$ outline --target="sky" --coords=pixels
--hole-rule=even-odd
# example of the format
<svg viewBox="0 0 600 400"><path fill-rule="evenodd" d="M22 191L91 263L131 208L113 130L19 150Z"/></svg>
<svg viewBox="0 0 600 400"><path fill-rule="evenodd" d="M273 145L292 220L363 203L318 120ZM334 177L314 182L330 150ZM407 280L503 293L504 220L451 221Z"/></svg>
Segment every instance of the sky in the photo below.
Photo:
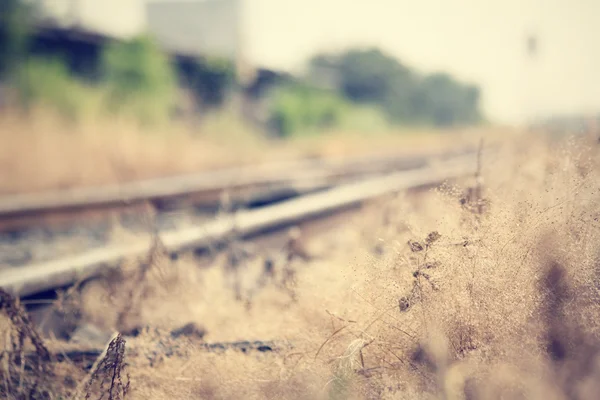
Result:
<svg viewBox="0 0 600 400"><path fill-rule="evenodd" d="M337 51L354 46L377 46L422 73L445 71L464 81L477 84L482 88L484 112L497 122L518 123L535 116L547 116L553 114L600 112L600 0L239 0L243 6L243 44L246 58L253 65L298 72L312 55L321 51ZM123 33L139 30L145 24L142 17L145 0L74 0L87 5L83 8L88 18ZM531 33L538 37L539 51L537 58L526 57L526 38ZM215 22L215 33L221 29L226 36L232 28ZM69 3L73 0L43 0L54 3Z"/></svg>

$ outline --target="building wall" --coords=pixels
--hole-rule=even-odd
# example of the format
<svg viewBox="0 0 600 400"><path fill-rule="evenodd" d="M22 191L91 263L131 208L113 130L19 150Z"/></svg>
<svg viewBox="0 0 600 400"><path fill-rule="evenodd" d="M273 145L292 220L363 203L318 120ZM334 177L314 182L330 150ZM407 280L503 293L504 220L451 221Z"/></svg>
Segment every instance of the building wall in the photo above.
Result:
<svg viewBox="0 0 600 400"><path fill-rule="evenodd" d="M175 49L183 53L211 55L233 59L237 58L241 47L240 38L241 0L215 0L193 1L187 1L152 1L147 4L147 26L149 31L167 48Z"/></svg>

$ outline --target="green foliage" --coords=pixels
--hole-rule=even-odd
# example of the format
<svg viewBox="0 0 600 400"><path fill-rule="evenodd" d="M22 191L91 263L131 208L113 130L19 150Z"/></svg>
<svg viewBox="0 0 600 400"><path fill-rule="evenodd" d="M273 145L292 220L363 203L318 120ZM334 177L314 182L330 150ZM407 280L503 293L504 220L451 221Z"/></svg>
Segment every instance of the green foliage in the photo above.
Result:
<svg viewBox="0 0 600 400"><path fill-rule="evenodd" d="M360 50L352 49L338 56L317 56L312 62L313 66L321 65L330 68L337 69L339 74L338 87L341 93L349 99L358 102L372 102L381 103L394 95L395 86L403 85L408 88L414 79L410 70L394 59L386 55L377 49Z"/></svg>
<svg viewBox="0 0 600 400"><path fill-rule="evenodd" d="M107 108L113 112L130 114L145 124L161 122L166 120L175 105L176 87L175 73L167 57L158 47L150 37L141 36L127 42L120 42L109 45L104 51L102 58L102 62L108 94Z"/></svg>
<svg viewBox="0 0 600 400"><path fill-rule="evenodd" d="M109 112L129 118L133 118L146 125L166 122L177 105L177 78L181 79L185 85L191 88L206 105L219 106L223 104L227 93L235 81L234 65L229 61L213 58L180 63L177 72L168 57L149 36L141 36L126 42L114 42L105 48L96 64L102 72L100 80L93 87L83 84L81 71L69 70L67 60L55 58L47 60L28 53L29 18L34 8L18 0L0 0L0 79L13 78L24 106L28 108L40 105L54 109L69 119L77 119L95 108L94 112Z"/></svg>
<svg viewBox="0 0 600 400"><path fill-rule="evenodd" d="M178 72L183 83L193 91L197 97L207 106L214 107L223 105L227 94L235 82L235 71L233 63L227 60L216 58L206 58L204 59L184 60L179 62L178 68Z"/></svg>
<svg viewBox="0 0 600 400"><path fill-rule="evenodd" d="M460 123L474 123L479 121L480 117L478 110L479 95L479 89L474 86L460 84L447 74L437 73L426 77L422 82L419 90L413 98L413 105L416 113L420 119L426 121L431 120L435 125L442 126L451 126Z"/></svg>
<svg viewBox="0 0 600 400"><path fill-rule="evenodd" d="M381 110L376 107L368 105L360 105L348 104L346 108L347 110L343 115L342 121L336 128L345 132L352 133L368 134L373 133L382 133L388 131L391 126L389 119L386 116Z"/></svg>
<svg viewBox="0 0 600 400"><path fill-rule="evenodd" d="M480 95L477 87L460 83L447 74L436 74L423 78L394 58L377 49L352 49L340 54L321 54L313 58L310 63L310 78L323 82L322 76L342 96L356 103L371 104L380 108L394 122L408 124L432 124L441 127L472 123L480 121L479 105Z"/></svg>
<svg viewBox="0 0 600 400"><path fill-rule="evenodd" d="M88 114L97 110L98 105L93 103L100 98L99 90L85 85L72 77L65 63L59 59L49 59L31 58L21 64L15 81L23 104L27 109L36 106L44 106L55 110L61 115L72 121L79 120Z"/></svg>
<svg viewBox="0 0 600 400"><path fill-rule="evenodd" d="M333 129L364 133L379 129L385 129L389 126L387 119L377 108L370 106L363 106L352 104L334 92L316 88L307 84L291 83L276 89L271 96L269 115L271 128L281 137L314 134Z"/></svg>
<svg viewBox="0 0 600 400"><path fill-rule="evenodd" d="M99 114L107 111L135 119L143 124L161 123L167 120L170 112L175 103L176 87L175 77L168 59L149 38L141 37L128 42L115 43L108 46L102 55L102 63L104 74L102 82L95 86L90 86L73 76L64 60L57 58L49 59L32 57L20 66L17 77L17 85L24 107L41 106L56 110L59 114L70 120L78 120L89 114Z"/></svg>
<svg viewBox="0 0 600 400"><path fill-rule="evenodd" d="M282 137L286 137L301 133L307 133L335 126L340 123L344 114L348 108L348 104L337 95L305 85L297 84L292 84L283 87L276 91L272 98L270 113L270 122L274 130Z"/></svg>
<svg viewBox="0 0 600 400"><path fill-rule="evenodd" d="M15 67L24 54L26 49L28 34L29 33L28 8L19 0L0 0L0 79L5 78L12 73Z"/></svg>

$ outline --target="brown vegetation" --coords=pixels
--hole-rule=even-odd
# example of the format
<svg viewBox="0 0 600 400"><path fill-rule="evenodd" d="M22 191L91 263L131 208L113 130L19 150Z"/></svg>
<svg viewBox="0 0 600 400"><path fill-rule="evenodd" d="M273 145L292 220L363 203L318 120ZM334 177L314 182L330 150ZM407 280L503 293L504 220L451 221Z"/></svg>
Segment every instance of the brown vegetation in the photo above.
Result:
<svg viewBox="0 0 600 400"><path fill-rule="evenodd" d="M240 295L227 288L226 268L199 269L191 256L162 260L159 269L142 269L138 275L118 274L110 280L93 282L82 287L81 316L109 330L119 328L119 312L132 287L143 286L135 306L135 320L147 326L127 340L127 352L117 351L126 361L131 380L129 385L121 372L108 376L122 379L121 393L132 399L194 398L205 399L376 399L596 399L600 397L600 244L600 150L596 143L580 141L549 145L543 140L508 144L492 159L483 159L475 198L470 181L415 197L395 198L385 206L368 207L345 226L309 241L307 245L326 247L328 258L305 259L256 253L240 264ZM271 352L206 352L206 342L241 340L289 340L292 348ZM283 291L276 279L264 280L266 264L269 276L279 276L292 269L294 278ZM173 329L188 324L202 326L202 335L171 335ZM227 264L227 253L214 260L218 266ZM245 293L252 293L250 308ZM138 276L134 282L126 276Z"/></svg>
<svg viewBox="0 0 600 400"><path fill-rule="evenodd" d="M411 154L416 146L425 151L434 151L468 142L470 136L458 134L440 136L434 132L414 134L384 134L368 136L332 132L321 137L307 137L281 142L267 140L264 136L228 115L210 117L199 127L191 127L174 124L167 128L148 130L124 121L86 121L75 125L66 123L50 114L39 111L28 117L13 113L0 113L0 166L4 174L0 186L0 194L36 191L115 183L250 164L297 159L304 157L336 157L384 151L394 148Z"/></svg>

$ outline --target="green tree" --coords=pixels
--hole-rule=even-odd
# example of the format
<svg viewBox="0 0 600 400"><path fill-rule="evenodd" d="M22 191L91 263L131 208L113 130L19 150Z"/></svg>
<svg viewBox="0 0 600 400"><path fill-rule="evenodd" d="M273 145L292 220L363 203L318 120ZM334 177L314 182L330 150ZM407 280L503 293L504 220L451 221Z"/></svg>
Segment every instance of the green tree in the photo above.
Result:
<svg viewBox="0 0 600 400"><path fill-rule="evenodd" d="M325 70L329 71L330 76L340 94L354 102L376 104L383 108L392 120L404 120L408 118L411 112L410 96L415 89L416 78L414 73L407 67L394 58L375 48L369 49L352 49L341 54L335 55L322 54L313 58L310 63L311 76L317 75Z"/></svg>
<svg viewBox="0 0 600 400"><path fill-rule="evenodd" d="M29 31L29 8L23 4L21 0L0 0L0 79L8 78L6 77L12 73L15 67L26 52L27 42Z"/></svg>
<svg viewBox="0 0 600 400"><path fill-rule="evenodd" d="M227 60L216 58L205 58L203 59L193 59L183 60L178 63L178 72L181 79L194 93L197 99L201 100L205 106L214 107L221 106L224 102L229 91L235 82L235 69L233 63Z"/></svg>
<svg viewBox="0 0 600 400"><path fill-rule="evenodd" d="M432 123L437 126L445 127L460 124L478 122L479 118L478 104L480 95L478 87L462 84L453 79L450 75L443 73L437 73L428 76L419 84L419 89L413 98L413 104L419 120Z"/></svg>
<svg viewBox="0 0 600 400"><path fill-rule="evenodd" d="M164 54L150 37L141 36L126 42L120 42L109 45L104 52L102 58L102 63L108 91L108 109L115 112L130 112L143 123L154 123L166 120L175 105L177 84L174 70L166 54Z"/></svg>
<svg viewBox="0 0 600 400"><path fill-rule="evenodd" d="M279 88L272 94L270 109L270 125L279 136L286 137L301 133L305 134L339 125L348 109L348 104L341 98L335 94L300 83L294 83Z"/></svg>
<svg viewBox="0 0 600 400"><path fill-rule="evenodd" d="M19 64L19 68L14 77L14 82L18 91L21 104L26 111L33 107L40 106L53 110L63 117L72 122L77 122L86 116L94 113L99 105L99 91L74 78L70 73L66 63L60 58L48 58L28 57L26 61Z"/></svg>
<svg viewBox="0 0 600 400"><path fill-rule="evenodd" d="M323 67L337 70L337 86L344 96L351 100L358 102L367 102L384 103L397 92L399 88L409 89L414 80L412 72L406 67L393 58L385 54L378 49L373 48L364 50L360 49L352 49L339 55L319 55L313 58L311 62L312 72Z"/></svg>
<svg viewBox="0 0 600 400"><path fill-rule="evenodd" d="M309 78L318 84L325 84L333 88L342 96L354 102L372 104L384 111L390 120L397 123L420 124L433 124L439 126L449 126L477 122L479 118L479 108L480 93L477 87L460 83L448 74L435 74L421 78L418 74L393 57L375 48L369 49L352 49L340 54L320 54L311 59L309 66Z"/></svg>

